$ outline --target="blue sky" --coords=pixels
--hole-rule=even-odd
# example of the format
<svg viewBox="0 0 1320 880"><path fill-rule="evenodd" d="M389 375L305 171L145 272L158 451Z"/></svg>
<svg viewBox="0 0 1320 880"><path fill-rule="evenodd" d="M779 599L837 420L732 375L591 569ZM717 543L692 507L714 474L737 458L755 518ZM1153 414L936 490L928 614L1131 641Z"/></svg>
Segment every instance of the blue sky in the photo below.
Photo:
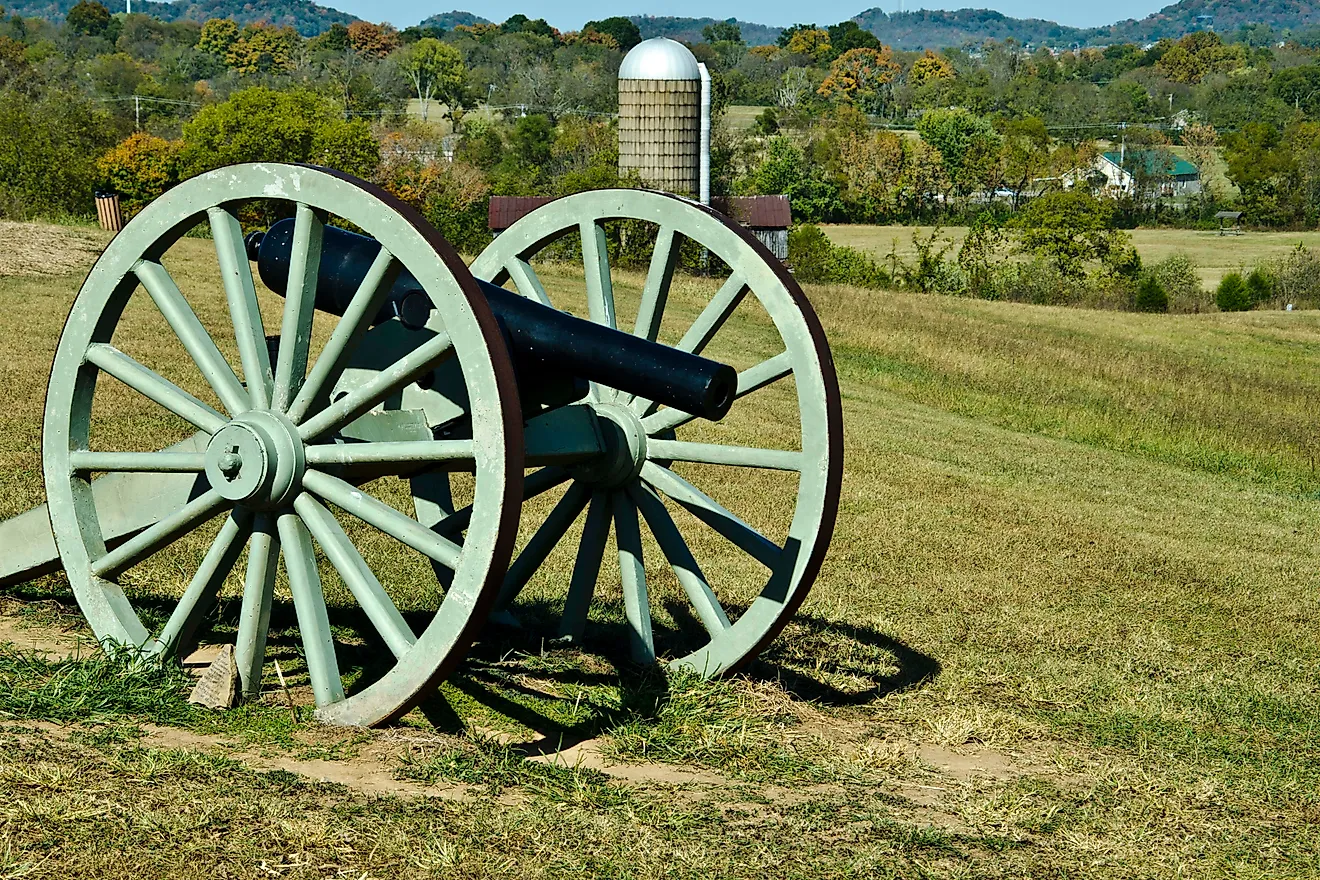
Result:
<svg viewBox="0 0 1320 880"><path fill-rule="evenodd" d="M836 23L876 4L871 0L824 0L809 4L787 0L636 0L561 0L555 3L512 0L441 0L438 6L435 0L319 0L319 2L373 21L388 21L403 28L435 13L459 8L498 22L519 11L533 18L542 17L561 30L578 29L585 21L616 15L644 14L726 18L731 17L772 25L785 25L804 20L825 24ZM905 8L953 9L966 7L991 8L1010 16L1044 18L1075 26L1098 26L1126 18L1141 18L1174 0L1111 0L1105 4L1047 2L1043 0L957 0L948 3L937 0L906 0ZM883 0L879 5L888 12L897 11L899 0Z"/></svg>

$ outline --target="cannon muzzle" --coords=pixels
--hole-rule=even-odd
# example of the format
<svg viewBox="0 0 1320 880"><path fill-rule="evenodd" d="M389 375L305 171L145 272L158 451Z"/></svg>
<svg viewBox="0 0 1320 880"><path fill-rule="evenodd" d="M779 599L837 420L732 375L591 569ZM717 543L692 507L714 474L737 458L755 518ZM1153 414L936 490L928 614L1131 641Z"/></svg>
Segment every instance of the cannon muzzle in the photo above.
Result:
<svg viewBox="0 0 1320 880"><path fill-rule="evenodd" d="M733 367L563 313L485 281L478 280L491 308L506 331L519 374L528 375L551 372L600 383L711 420L723 419L734 401L738 377ZM321 259L318 272L316 306L319 310L342 316L381 248L374 239L327 225L323 232ZM263 283L278 294L286 294L294 227L294 219L286 219L247 237L248 257L256 262ZM400 273L373 324L398 317L407 327L422 327L429 318L432 304L419 283L406 270Z"/></svg>

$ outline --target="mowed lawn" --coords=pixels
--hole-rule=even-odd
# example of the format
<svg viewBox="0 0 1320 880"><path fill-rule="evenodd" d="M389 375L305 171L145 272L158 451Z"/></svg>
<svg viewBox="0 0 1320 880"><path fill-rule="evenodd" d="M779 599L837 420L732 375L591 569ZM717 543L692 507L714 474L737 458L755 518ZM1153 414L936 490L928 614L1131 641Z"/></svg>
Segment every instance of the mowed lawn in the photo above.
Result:
<svg viewBox="0 0 1320 880"><path fill-rule="evenodd" d="M716 685L670 682L668 701L638 709L633 681L590 653L580 657L489 638L441 694L448 713L412 716L394 732L340 734L292 724L276 689L262 706L220 719L178 706L177 684L92 663L47 663L0 650L0 876L571 877L1320 877L1320 489L1313 404L1320 392L1320 313L1147 316L835 288L810 288L841 374L848 458L834 547L800 617L744 679ZM44 384L59 328L88 263L52 276L0 276L5 428L0 434L0 517L40 499L39 435ZM316 782L268 767L290 752L332 767L387 746L399 750L383 776L448 787L434 798ZM532 764L486 738L494 731L516 736L588 731L614 765L612 777L574 763ZM2 617L77 630L67 586L57 577L0 594ZM749 518L780 505L763 484L718 475L712 494ZM209 242L185 239L176 264L190 296L204 297ZM835 240L887 251L887 230L834 227ZM783 417L775 399L738 432L777 436ZM534 601L552 602L571 561L560 559L531 590ZM753 313L734 320L733 338L751 353L766 341ZM698 307L702 283L680 280L671 306L680 317ZM543 273L553 295L581 286L580 270L569 266ZM191 570L157 570L142 588L168 594ZM735 577L737 562L697 548L706 571ZM149 722L192 731L192 738L144 736ZM618 273L621 299L636 298L641 276ZM434 727L457 738L448 746L420 738ZM229 750L218 754L197 744L205 735Z"/></svg>
<svg viewBox="0 0 1320 880"><path fill-rule="evenodd" d="M1144 262L1155 263L1175 254L1185 254L1197 267L1203 283L1210 292L1228 272L1248 271L1258 263L1282 257L1300 244L1313 249L1320 247L1320 231L1284 232L1249 231L1240 236L1221 236L1214 231L1163 229L1138 229L1131 232L1134 243ZM935 230L931 227L853 225L824 225L823 229L834 243L858 248L880 259L893 252L904 258L914 257L913 238L918 235L925 239ZM953 243L949 256L954 257L967 231L967 227L944 227L937 240Z"/></svg>

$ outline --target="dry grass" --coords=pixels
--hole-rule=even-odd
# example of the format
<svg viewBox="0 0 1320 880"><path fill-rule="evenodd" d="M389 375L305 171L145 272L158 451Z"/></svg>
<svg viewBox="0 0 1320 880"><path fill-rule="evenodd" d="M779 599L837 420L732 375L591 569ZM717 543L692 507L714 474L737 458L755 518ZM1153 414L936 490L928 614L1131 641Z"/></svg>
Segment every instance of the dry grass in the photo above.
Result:
<svg viewBox="0 0 1320 880"><path fill-rule="evenodd" d="M1134 243L1144 262L1156 263L1178 253L1188 256L1197 267L1203 284L1209 292L1230 272L1248 270L1259 263L1284 256L1300 243L1312 249L1320 247L1320 232L1270 232L1250 231L1241 236L1221 236L1212 231L1164 229L1138 229L1132 231ZM823 228L834 243L858 248L876 257L884 257L893 251L907 260L914 256L913 239L915 235L929 236L933 227L846 225L827 225ZM948 227L941 230L941 237L959 246L967 232L967 227Z"/></svg>
<svg viewBox="0 0 1320 880"><path fill-rule="evenodd" d="M404 727L481 725L515 736L599 737L618 759L679 761L721 774L715 783L633 784L570 766L550 775L490 746L456 747L419 758L429 779L500 780L501 792L459 802L375 798L188 752L143 750L110 738L79 743L11 729L24 723L22 693L49 695L51 671L0 661L0 709L14 719L0 754L0 876L248 876L264 872L283 876L992 877L1296 877L1320 875L1320 749L1313 734L1320 707L1318 497L1310 416L1320 381L1320 314L1144 316L825 288L810 291L833 342L844 394L849 459L833 553L801 615L743 683L701 685L621 677L608 650L619 599L616 570L607 566L587 652L539 651L537 636L493 632L434 704ZM0 516L40 499L37 445L43 386L56 334L85 266L57 279L0 278L8 308L0 321L8 415L0 440ZM689 474L737 512L769 530L784 527L784 487L693 468ZM791 443L789 398L779 388L711 435ZM563 547L529 589L525 611L532 623L554 610L572 561ZM772 344L763 318L751 311L736 321L718 354L744 365ZM747 589L754 572L719 543L700 539L693 550L722 589ZM184 548L139 575L143 594L177 595L199 552ZM184 240L175 272L198 303L215 298L204 241ZM125 399L102 415L124 439L149 444L170 431ZM392 590L421 607L434 588L426 569L377 553ZM700 303L704 281L680 284L664 334L674 334ZM182 366L148 329L153 316L144 308L135 344L183 377ZM54 578L13 593L68 603L67 588ZM630 315L640 278L622 273L620 315ZM562 268L545 276L559 294L580 285L577 272ZM138 701L103 702L133 724ZM234 724L271 725L264 710ZM677 588L658 576L658 597Z"/></svg>

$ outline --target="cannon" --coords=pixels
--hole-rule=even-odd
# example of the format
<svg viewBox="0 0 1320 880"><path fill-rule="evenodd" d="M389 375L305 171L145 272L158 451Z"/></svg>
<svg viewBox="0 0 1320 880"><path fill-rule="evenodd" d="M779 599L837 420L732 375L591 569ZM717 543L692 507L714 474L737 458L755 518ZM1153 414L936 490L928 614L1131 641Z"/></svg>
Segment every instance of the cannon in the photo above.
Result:
<svg viewBox="0 0 1320 880"><path fill-rule="evenodd" d="M0 585L63 569L96 638L108 648L170 659L201 643L231 642L243 696L261 694L273 603L288 600L318 719L331 724L371 725L399 717L427 696L458 664L488 621L517 625L525 589L539 571L556 571L553 638L573 644L617 608L631 659L719 676L744 667L782 630L807 594L828 550L839 500L843 455L841 400L825 334L792 275L749 233L724 216L683 198L643 190L601 190L561 198L531 212L498 236L469 267L417 212L379 188L333 171L307 166L256 164L225 167L183 182L146 207L110 242L81 287L59 341L47 393L41 450L47 504L0 525ZM223 295L203 310L193 276L175 278L172 255L194 228L209 236ZM636 293L617 294L607 229L620 221L652 244ZM131 397L163 425L153 442L124 439L113 410ZM700 487L716 471L718 487L751 485L755 526ZM677 272L683 247L700 249L713 277L709 294ZM403 557L426 561L433 590L397 584L391 575ZM126 350L143 338L182 350L168 370ZM135 573L165 557L181 572L177 589L142 583ZM289 219L244 232L253 205L272 207ZM239 608L231 629L217 632L214 611L228 595ZM362 636L350 635L329 608L352 605ZM581 254L581 273L555 270L551 254ZM618 577L602 566L612 534ZM783 490L760 490L767 473L786 479ZM763 425L791 439L762 446ZM718 572L697 562L708 553L723 561ZM628 322L618 306L636 302L636 319ZM712 356L721 334L737 339Z"/></svg>

